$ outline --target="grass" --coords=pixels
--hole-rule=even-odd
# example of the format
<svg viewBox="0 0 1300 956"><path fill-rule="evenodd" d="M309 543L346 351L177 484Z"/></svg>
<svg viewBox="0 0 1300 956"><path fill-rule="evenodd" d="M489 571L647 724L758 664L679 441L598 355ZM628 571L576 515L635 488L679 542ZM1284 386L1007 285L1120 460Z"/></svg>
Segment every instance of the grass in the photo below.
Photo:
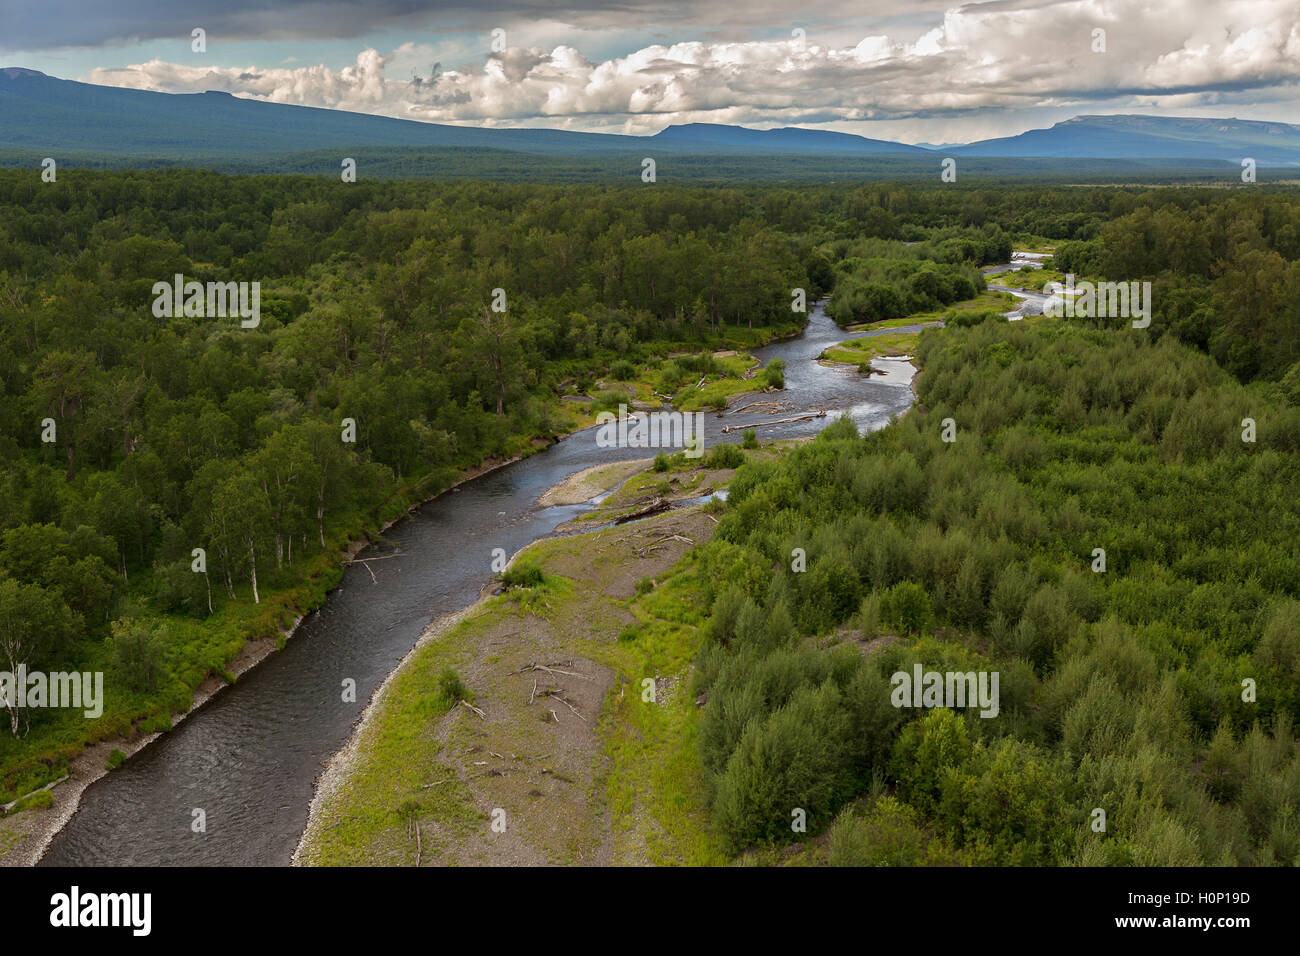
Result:
<svg viewBox="0 0 1300 956"><path fill-rule="evenodd" d="M389 689L357 743L363 756L332 799L326 801L320 809L324 838L313 842L304 854L305 862L317 865L412 865L417 848L407 834L407 816L436 821L424 851L433 854L450 838L467 835L484 826L484 817L475 807L470 789L440 758L447 746L433 731L441 725L454 704L447 698L445 671L464 665L474 643L475 627L462 623L443 637L425 646L393 676Z"/></svg>
<svg viewBox="0 0 1300 956"><path fill-rule="evenodd" d="M490 598L457 625L419 648L397 673L357 742L356 760L338 789L322 803L304 844L302 862L321 865L408 865L414 862L414 842L408 834L412 812L423 821L424 862L463 862L481 846L488 821L473 792L451 766L469 748L509 755L537 754L555 775L566 773L564 761L586 761L590 778L581 794L563 789L544 802L544 813L508 810L514 826L553 863L588 861L604 841L612 864L722 864L728 860L709 828L696 749L699 712L686 690L703 610L691 556L657 586L646 587L643 562L616 540L629 534L621 526L581 536L545 539L527 547L518 560L543 569L542 585ZM556 750L537 708L527 708L506 676L518 665L509 653L533 654L539 628L551 637L542 654L586 659L616 674L594 728L599 755L584 754L580 746ZM453 667L493 715L490 723L434 705L440 694L439 673ZM670 689L659 704L642 701L644 678L666 678ZM507 639L511 645L476 669L475 656ZM515 778L521 780L538 769L535 762ZM563 576L574 569L583 573L581 581ZM510 783L494 784L498 797Z"/></svg>
<svg viewBox="0 0 1300 956"><path fill-rule="evenodd" d="M621 700L611 700L601 720L600 733L610 761L604 780L613 831L615 861L644 862L656 865L722 865L730 860L709 825L697 752L699 712L688 692L691 666L704 609L693 558L689 553L662 584L633 603L631 608L641 621L634 638L610 649L610 660L625 674L668 677L671 689L661 704L645 703L639 692L643 684L633 683Z"/></svg>
<svg viewBox="0 0 1300 956"><path fill-rule="evenodd" d="M686 353L667 353L652 361L633 365L634 378L604 378L587 391L593 402L586 410L592 417L601 410L616 411L620 400L629 405L663 406L667 394L670 406L682 411L696 411L725 408L728 399L734 395L763 389L765 382L752 374L760 363L750 353L741 351L734 355L720 355L710 352ZM662 378L678 359L688 362L712 355L713 369L706 373L694 372L684 369L668 383Z"/></svg>
<svg viewBox="0 0 1300 956"><path fill-rule="evenodd" d="M1045 268L1037 269L1017 270L990 278L994 283L1016 288L1038 291L1043 291L1045 285L1051 282L1065 283L1065 275L1055 270Z"/></svg>
<svg viewBox="0 0 1300 956"><path fill-rule="evenodd" d="M884 356L896 356L912 354L921 332L901 332L868 336L844 341L823 351L820 358L827 361L858 365L870 362L874 358Z"/></svg>

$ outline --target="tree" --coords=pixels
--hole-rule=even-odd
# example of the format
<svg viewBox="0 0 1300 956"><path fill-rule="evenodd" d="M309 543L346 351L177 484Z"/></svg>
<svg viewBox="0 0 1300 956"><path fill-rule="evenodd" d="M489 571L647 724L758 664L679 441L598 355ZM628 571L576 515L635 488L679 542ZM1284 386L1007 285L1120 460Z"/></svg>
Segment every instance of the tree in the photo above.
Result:
<svg viewBox="0 0 1300 956"><path fill-rule="evenodd" d="M129 618L113 622L110 641L118 670L129 685L140 691L152 693L157 686L164 643L161 635L147 624Z"/></svg>
<svg viewBox="0 0 1300 956"><path fill-rule="evenodd" d="M78 618L57 596L36 585L23 584L10 579L0 580L0 657L16 680L21 665L30 670L38 670L53 662L65 649L79 626ZM9 714L11 734L16 737L29 725L16 693L6 695L3 705Z"/></svg>
<svg viewBox="0 0 1300 956"><path fill-rule="evenodd" d="M252 474L241 469L220 482L213 492L210 512L207 523L207 534L227 558L227 565L247 569L255 603L260 603L257 573L257 550L263 541L270 521L270 515L262 489ZM233 598L233 589L229 587L229 573L228 569L228 587Z"/></svg>
<svg viewBox="0 0 1300 956"><path fill-rule="evenodd" d="M50 412L55 419L59 430L59 443L65 447L67 465L66 481L72 480L79 421L84 402L93 389L99 370L94 357L89 351L51 351L41 360L33 377L32 390L38 407Z"/></svg>

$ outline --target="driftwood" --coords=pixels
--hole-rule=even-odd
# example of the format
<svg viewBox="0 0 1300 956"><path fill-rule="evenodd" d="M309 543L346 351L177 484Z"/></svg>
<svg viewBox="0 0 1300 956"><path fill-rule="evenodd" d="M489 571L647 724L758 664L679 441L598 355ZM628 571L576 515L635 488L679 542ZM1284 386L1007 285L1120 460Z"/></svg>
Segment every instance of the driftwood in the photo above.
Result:
<svg viewBox="0 0 1300 956"><path fill-rule="evenodd" d="M12 801L0 807L0 815L6 814L15 806L24 799L37 793L50 790L59 784L69 779L69 775L65 774L64 776L35 790L23 795Z"/></svg>
<svg viewBox="0 0 1300 956"><path fill-rule="evenodd" d="M377 584L377 580L372 569L369 567L369 562L402 556L402 552L395 552L391 554L372 558L363 559L359 558L350 559L344 564L362 564L370 574L372 578L372 582Z"/></svg>
<svg viewBox="0 0 1300 956"><path fill-rule="evenodd" d="M668 500L657 497L648 504L634 511L616 518L614 524L621 524L667 510L671 506Z"/></svg>
<svg viewBox="0 0 1300 956"><path fill-rule="evenodd" d="M460 704L478 715L482 719L486 721L486 715L484 711L470 704L466 701L461 699Z"/></svg>
<svg viewBox="0 0 1300 956"><path fill-rule="evenodd" d="M586 718L582 716L575 706L562 696L555 690L551 690L545 694L552 699L558 700L566 706L580 719L586 722ZM551 712L554 716L554 711Z"/></svg>
<svg viewBox="0 0 1300 956"><path fill-rule="evenodd" d="M733 409L728 409L726 414L735 414L748 408L755 407L770 407L776 409L788 408L791 403L784 401L754 401Z"/></svg>
<svg viewBox="0 0 1300 956"><path fill-rule="evenodd" d="M592 680L590 676L575 672L558 669L538 664L532 664L522 670L529 671L538 670L550 673L576 677L581 679Z"/></svg>
<svg viewBox="0 0 1300 956"><path fill-rule="evenodd" d="M810 420L827 416L825 410L817 409L802 415L765 422L754 423L746 425L729 425L722 428L722 433L728 433L735 430L749 429Z"/></svg>
<svg viewBox="0 0 1300 956"><path fill-rule="evenodd" d="M672 540L678 540L693 545L694 541L691 539L675 533L670 533L659 538L639 548L633 549L633 553L639 557L643 557L650 552L657 549L666 542Z"/></svg>

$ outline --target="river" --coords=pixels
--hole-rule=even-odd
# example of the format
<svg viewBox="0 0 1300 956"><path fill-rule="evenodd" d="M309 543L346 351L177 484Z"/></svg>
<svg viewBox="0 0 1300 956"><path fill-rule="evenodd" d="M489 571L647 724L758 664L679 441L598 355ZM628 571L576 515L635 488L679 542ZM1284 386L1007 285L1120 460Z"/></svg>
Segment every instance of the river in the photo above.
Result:
<svg viewBox="0 0 1300 956"><path fill-rule="evenodd" d="M590 428L537 454L474 479L428 503L384 533L387 543L360 556L401 553L368 566L352 565L321 608L307 617L282 652L276 653L159 740L86 789L79 808L48 849L40 865L287 865L305 826L316 779L331 756L343 746L369 698L407 652L430 620L471 605L492 576L490 561L495 547L511 554L589 508L590 504L538 508L537 497L571 474L590 465L648 455L645 449L600 449ZM762 440L811 435L847 411L863 431L880 427L911 404L911 365L903 360L880 360L884 374L862 378L855 370L822 367L814 359L826 347L846 338L817 304L802 336L755 351L761 361L786 360L786 392L778 397L791 402L791 412L727 415L725 425L746 424L820 407L827 411L825 418L762 429ZM740 433L720 434L721 421L709 413L705 419L706 445L740 440ZM342 703L340 689L345 677L356 680L357 703ZM206 813L206 833L190 830L195 808Z"/></svg>

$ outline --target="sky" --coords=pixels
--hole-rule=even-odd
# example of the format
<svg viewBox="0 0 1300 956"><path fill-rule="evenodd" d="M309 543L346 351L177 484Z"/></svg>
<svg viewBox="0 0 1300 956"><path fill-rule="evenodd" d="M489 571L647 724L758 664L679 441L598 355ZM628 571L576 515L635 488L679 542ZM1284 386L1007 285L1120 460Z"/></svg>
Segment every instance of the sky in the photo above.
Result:
<svg viewBox="0 0 1300 956"><path fill-rule="evenodd" d="M913 143L955 143L1014 134L1087 113L1230 117L1300 123L1300 0L993 0L971 3L863 0L654 0L443 0L0 0L0 67L17 66L91 83L172 92L219 90L249 98L461 125L539 127L649 135L678 122L730 123L760 128L799 125Z"/></svg>

